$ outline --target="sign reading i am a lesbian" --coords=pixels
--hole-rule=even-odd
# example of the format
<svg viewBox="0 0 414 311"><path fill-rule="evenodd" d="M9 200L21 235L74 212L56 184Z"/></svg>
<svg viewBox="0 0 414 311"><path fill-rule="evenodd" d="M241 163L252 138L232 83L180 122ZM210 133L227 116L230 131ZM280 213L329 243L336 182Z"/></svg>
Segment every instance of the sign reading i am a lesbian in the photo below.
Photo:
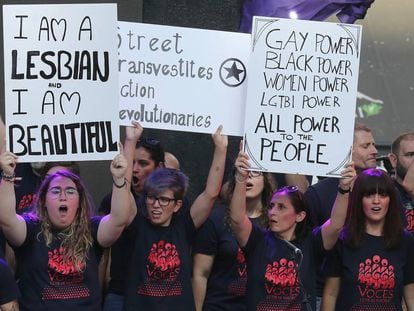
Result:
<svg viewBox="0 0 414 311"><path fill-rule="evenodd" d="M122 125L130 125L132 120L138 121L145 127L181 131L204 133L213 133L221 123L225 134L243 136L244 107L247 85L247 65L250 49L250 36L246 34L220 31L124 22L118 22L119 42L119 100L120 104L119 117Z"/></svg>
<svg viewBox="0 0 414 311"><path fill-rule="evenodd" d="M360 52L361 26L321 22L255 17L253 24L251 55L249 66L249 81L247 95L245 121L245 149L249 155L254 169L265 171L326 176L340 176L340 172L350 157L353 137Z"/></svg>
<svg viewBox="0 0 414 311"><path fill-rule="evenodd" d="M21 162L76 160L100 160L111 159L117 151L117 142L119 138L119 123L116 113L118 109L117 48L117 8L115 4L80 4L72 5L60 4L58 5L7 5L3 6L6 135L9 150L19 156Z"/></svg>

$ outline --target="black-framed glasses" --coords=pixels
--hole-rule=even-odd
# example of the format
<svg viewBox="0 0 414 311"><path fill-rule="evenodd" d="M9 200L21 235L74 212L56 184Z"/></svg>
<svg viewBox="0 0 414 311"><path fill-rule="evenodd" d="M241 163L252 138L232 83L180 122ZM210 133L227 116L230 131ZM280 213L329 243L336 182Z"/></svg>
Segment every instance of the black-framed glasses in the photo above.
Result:
<svg viewBox="0 0 414 311"><path fill-rule="evenodd" d="M249 176L254 178L257 177L261 176L264 174L260 171L258 171L250 170L249 172Z"/></svg>
<svg viewBox="0 0 414 311"><path fill-rule="evenodd" d="M172 201L177 201L177 199L173 198L164 197L164 196L157 197L153 195L146 195L146 202L149 204L155 204L156 201L158 201L159 205L163 207L165 207L169 205Z"/></svg>
<svg viewBox="0 0 414 311"><path fill-rule="evenodd" d="M79 196L79 193L77 189L72 187L68 187L63 189L60 187L52 187L47 190L51 199L57 199L61 197L62 193L64 193L67 199L71 199L75 198Z"/></svg>

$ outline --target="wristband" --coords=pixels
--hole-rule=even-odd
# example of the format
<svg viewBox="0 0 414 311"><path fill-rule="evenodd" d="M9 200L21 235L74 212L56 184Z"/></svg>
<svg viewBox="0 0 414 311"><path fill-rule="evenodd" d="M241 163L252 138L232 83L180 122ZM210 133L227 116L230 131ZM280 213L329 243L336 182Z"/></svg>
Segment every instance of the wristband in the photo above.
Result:
<svg viewBox="0 0 414 311"><path fill-rule="evenodd" d="M14 173L10 175L9 174L5 174L3 171L1 174L1 177L4 181L9 182L14 182L16 178L16 177Z"/></svg>
<svg viewBox="0 0 414 311"><path fill-rule="evenodd" d="M123 188L126 184L126 178L124 178L124 182L120 185L116 184L115 181L114 179L113 181L113 185L117 188Z"/></svg>
<svg viewBox="0 0 414 311"><path fill-rule="evenodd" d="M348 189L344 189L339 186L338 187L338 192L343 195L346 194L348 194L351 190L350 186Z"/></svg>

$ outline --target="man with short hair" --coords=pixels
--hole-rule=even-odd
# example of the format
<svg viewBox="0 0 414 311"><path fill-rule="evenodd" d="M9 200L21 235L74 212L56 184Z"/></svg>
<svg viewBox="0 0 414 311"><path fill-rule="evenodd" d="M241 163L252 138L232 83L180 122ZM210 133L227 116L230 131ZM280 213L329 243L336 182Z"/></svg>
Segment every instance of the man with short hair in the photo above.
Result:
<svg viewBox="0 0 414 311"><path fill-rule="evenodd" d="M406 229L414 233L414 132L408 132L400 135L395 139L391 146L391 152L388 157L393 168L394 168L395 174L394 178L396 187L399 193L400 199L403 206L403 210L406 217Z"/></svg>

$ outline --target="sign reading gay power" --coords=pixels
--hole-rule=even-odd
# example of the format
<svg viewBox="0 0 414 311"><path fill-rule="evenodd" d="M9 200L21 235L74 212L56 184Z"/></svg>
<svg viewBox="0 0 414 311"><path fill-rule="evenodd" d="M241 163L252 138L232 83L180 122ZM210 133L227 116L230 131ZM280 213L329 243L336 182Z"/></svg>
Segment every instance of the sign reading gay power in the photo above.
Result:
<svg viewBox="0 0 414 311"><path fill-rule="evenodd" d="M250 36L246 34L207 30L122 22L118 22L120 92L120 121L122 125L130 125L132 120L139 121L144 127L203 133L212 133L222 123L225 134L243 136L244 108L246 89L246 64L249 56Z"/></svg>
<svg viewBox="0 0 414 311"><path fill-rule="evenodd" d="M256 17L253 22L252 45L245 120L245 149L249 155L254 169L265 171L330 176L339 176L344 164L349 160L352 146L360 52L361 27L357 25L338 24L297 20Z"/></svg>
<svg viewBox="0 0 414 311"><path fill-rule="evenodd" d="M6 130L9 150L19 156L21 162L41 161L84 160L97 160L112 159L117 150L117 142L119 138L119 121L115 113L118 109L117 48L117 9L115 4L88 4L66 5L4 5L3 10Z"/></svg>

